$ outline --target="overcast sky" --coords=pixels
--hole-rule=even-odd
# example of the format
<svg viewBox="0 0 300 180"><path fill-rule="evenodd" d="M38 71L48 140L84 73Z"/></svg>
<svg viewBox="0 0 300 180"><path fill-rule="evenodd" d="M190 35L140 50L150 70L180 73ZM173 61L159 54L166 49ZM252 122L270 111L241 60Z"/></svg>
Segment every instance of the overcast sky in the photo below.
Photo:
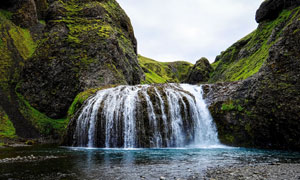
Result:
<svg viewBox="0 0 300 180"><path fill-rule="evenodd" d="M117 0L129 16L133 25L138 43L138 53L144 56L152 58L161 61L167 61L184 60L194 63L202 57L207 57L212 63L215 57L235 42L254 30L257 26L255 19L255 13L262 1L263 0Z"/></svg>

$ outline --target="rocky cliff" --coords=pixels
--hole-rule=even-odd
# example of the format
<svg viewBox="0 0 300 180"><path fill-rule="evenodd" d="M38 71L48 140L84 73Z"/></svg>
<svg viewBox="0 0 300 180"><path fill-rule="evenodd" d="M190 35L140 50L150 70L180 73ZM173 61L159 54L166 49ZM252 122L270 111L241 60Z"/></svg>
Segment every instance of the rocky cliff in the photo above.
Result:
<svg viewBox="0 0 300 180"><path fill-rule="evenodd" d="M33 57L29 59L24 68L20 91L33 107L44 113L51 118L61 118L65 116L68 109L76 95L80 92L87 89L112 84L139 84L143 78L143 72L138 63L137 56L136 41L130 21L126 14L115 0L91 1L61 1L57 0L50 4L46 16L46 25L43 36Z"/></svg>
<svg viewBox="0 0 300 180"><path fill-rule="evenodd" d="M210 83L218 82L243 80L253 75L258 72L263 65L267 59L269 55L269 50L282 36L282 31L288 24L292 23L298 10L294 10L297 1L268 0L263 2L261 6L257 11L256 19L260 22L258 28L254 31L234 44L218 56L213 64L215 71L213 72L209 81ZM277 5L282 3L287 2L282 5ZM276 7L276 11L272 9ZM291 4L290 2L295 2Z"/></svg>
<svg viewBox="0 0 300 180"><path fill-rule="evenodd" d="M1 99L0 120L0 138L20 136L21 137L36 137L40 134L47 135L62 134L68 121L67 112L77 94L87 89L105 86L109 84L139 84L144 78L144 74L137 60L137 44L129 18L115 0L92 1L88 0L48 0L15 0L1 3L0 10L0 71Z"/></svg>
<svg viewBox="0 0 300 180"><path fill-rule="evenodd" d="M220 83L204 86L210 106L211 113L218 127L219 137L223 143L236 146L256 147L263 148L289 149L300 150L299 132L300 124L300 94L299 90L300 84L300 55L299 51L300 45L300 18L299 7L292 6L286 9L289 4L285 4L281 7L280 12L273 12L279 16L270 18L267 12L263 17L261 11L272 12L272 7L277 6L278 1L270 0L264 2L257 12L257 17L265 20L260 22L258 29L253 33L235 44L228 50L223 53L217 59L218 66L212 80L214 81L239 79L239 77L246 77L254 72L249 64L257 63L256 67L258 72L246 80L229 83ZM239 74L232 74L228 71L233 69L237 66L230 63L239 64L243 63L247 60L243 67L235 70ZM261 34L262 31L265 38L257 39L257 35ZM240 74L248 73L243 71L252 72L246 76L240 76ZM223 73L217 69L226 69ZM283 1L288 3L291 1Z"/></svg>

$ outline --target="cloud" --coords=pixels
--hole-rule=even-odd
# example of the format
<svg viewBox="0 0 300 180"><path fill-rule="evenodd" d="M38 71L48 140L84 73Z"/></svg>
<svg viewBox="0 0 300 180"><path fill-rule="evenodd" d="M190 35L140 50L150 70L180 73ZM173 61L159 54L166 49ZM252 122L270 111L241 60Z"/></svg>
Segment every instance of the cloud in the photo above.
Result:
<svg viewBox="0 0 300 180"><path fill-rule="evenodd" d="M117 0L130 17L134 28L136 37L138 41L138 53L157 60L164 61L185 60L193 63L201 57L207 57L212 62L219 53L227 48L236 41L254 30L257 25L255 21L255 13L262 1L263 0L172 0Z"/></svg>

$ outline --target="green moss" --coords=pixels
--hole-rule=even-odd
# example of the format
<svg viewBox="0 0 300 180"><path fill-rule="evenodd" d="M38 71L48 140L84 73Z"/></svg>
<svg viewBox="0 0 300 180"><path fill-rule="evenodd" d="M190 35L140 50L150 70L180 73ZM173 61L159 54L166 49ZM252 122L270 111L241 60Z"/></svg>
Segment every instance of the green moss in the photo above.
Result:
<svg viewBox="0 0 300 180"><path fill-rule="evenodd" d="M7 84L13 81L17 81L19 74L20 69L24 66L23 60L27 60L34 52L36 48L36 43L34 42L28 29L23 29L17 26L10 20L8 16L9 12L4 11L0 10L0 29L2 30L0 33L0 79L1 85ZM15 53L19 53L23 59L16 58Z"/></svg>
<svg viewBox="0 0 300 180"><path fill-rule="evenodd" d="M280 36L284 28L281 27L283 23L286 27L292 20L292 11L299 11L299 8L292 10L284 10L276 20L268 22L261 23L257 30L256 30L237 42L229 48L218 57L218 61L212 64L215 70L211 75L210 82L229 81L233 81L242 80L247 78L253 75L259 71L263 64L269 56L269 50L271 46L275 43ZM280 27L282 31L275 32L278 33L274 35L274 30L276 27Z"/></svg>
<svg viewBox="0 0 300 180"><path fill-rule="evenodd" d="M18 137L16 135L15 129L12 122L10 120L6 113L5 113L1 107L0 108L0 138L14 138Z"/></svg>
<svg viewBox="0 0 300 180"><path fill-rule="evenodd" d="M20 111L26 119L30 120L35 127L44 135L51 135L58 134L62 135L67 127L68 121L65 117L65 119L52 119L48 117L44 114L40 112L34 108L25 100L21 94L17 93L18 97L19 97Z"/></svg>
<svg viewBox="0 0 300 180"><path fill-rule="evenodd" d="M9 11L1 9L0 10L0 16L2 16L9 20L12 18L13 13Z"/></svg>
<svg viewBox="0 0 300 180"><path fill-rule="evenodd" d="M28 29L24 29L15 27L16 28L11 28L9 31L9 33L13 40L15 45L23 58L23 59L27 59L30 57L31 57L35 50L37 45L36 44L33 40L31 36L30 32Z"/></svg>
<svg viewBox="0 0 300 180"><path fill-rule="evenodd" d="M235 140L234 136L232 135L226 134L224 137L225 142L227 142L231 144L233 144Z"/></svg>
<svg viewBox="0 0 300 180"><path fill-rule="evenodd" d="M40 24L46 25L46 24L45 20L39 20Z"/></svg>
<svg viewBox="0 0 300 180"><path fill-rule="evenodd" d="M230 103L226 104L228 103L223 103L221 109L221 110L225 111L229 111L237 109L236 108L231 101Z"/></svg>
<svg viewBox="0 0 300 180"><path fill-rule="evenodd" d="M236 111L234 110L241 112L245 111L244 110L244 109L239 103L239 101L234 101L236 102L230 101L223 103L221 109L223 111Z"/></svg>
<svg viewBox="0 0 300 180"><path fill-rule="evenodd" d="M252 124L248 123L245 125L245 130L249 133L247 134L251 134L251 125Z"/></svg>
<svg viewBox="0 0 300 180"><path fill-rule="evenodd" d="M86 100L91 96L97 92L97 91L109 88L115 87L118 85L111 85L107 86L104 86L99 88L95 88L89 89L85 91L78 94L75 98L68 110L68 118L66 119L70 120L75 114L82 105L84 102Z"/></svg>
<svg viewBox="0 0 300 180"><path fill-rule="evenodd" d="M76 37L74 37L70 35L68 35L68 39L66 40L70 43L74 43L79 44L82 42Z"/></svg>
<svg viewBox="0 0 300 180"><path fill-rule="evenodd" d="M184 61L168 62L159 62L149 58L144 57L140 55L138 57L140 66L142 67L145 73L146 77L145 81L143 83L149 84L150 83L161 83L178 82L182 82L187 76L190 70L193 66L193 64Z"/></svg>

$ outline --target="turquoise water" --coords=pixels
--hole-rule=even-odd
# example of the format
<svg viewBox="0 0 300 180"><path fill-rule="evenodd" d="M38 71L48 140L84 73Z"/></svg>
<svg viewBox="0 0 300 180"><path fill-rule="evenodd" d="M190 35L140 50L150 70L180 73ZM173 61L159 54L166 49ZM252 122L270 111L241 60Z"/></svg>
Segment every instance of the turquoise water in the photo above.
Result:
<svg viewBox="0 0 300 180"><path fill-rule="evenodd" d="M26 162L16 162L0 163L0 179L8 179L10 178L17 179L89 179L159 179L162 175L168 179L176 179L180 178L184 179L195 178L201 179L207 169L219 166L225 166L237 164L279 163L300 163L300 153L295 152L275 151L270 151L253 149L237 148L228 148L224 147L218 148L191 148L169 149L99 149L77 148L41 146L37 147L29 147L0 149L0 160L6 158L10 158L18 156L28 156L32 155L41 157L53 155L59 158L40 161Z"/></svg>

